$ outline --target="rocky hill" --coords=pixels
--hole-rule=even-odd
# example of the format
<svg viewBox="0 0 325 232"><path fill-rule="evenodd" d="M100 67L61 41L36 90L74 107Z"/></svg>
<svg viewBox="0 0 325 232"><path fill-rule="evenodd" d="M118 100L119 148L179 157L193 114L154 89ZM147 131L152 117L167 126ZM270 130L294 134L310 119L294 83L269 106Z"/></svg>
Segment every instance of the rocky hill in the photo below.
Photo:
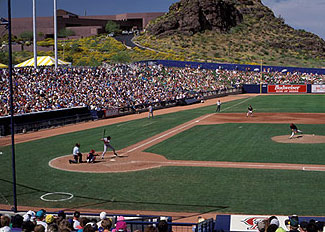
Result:
<svg viewBox="0 0 325 232"><path fill-rule="evenodd" d="M260 63L271 65L284 65L318 67L325 67L325 41L316 35L302 30L296 30L286 24L283 18L275 16L272 10L262 4L261 0L182 0L170 6L169 12L153 21L149 23L146 29L146 33L137 38L137 41L143 45L161 51L177 55L182 59L187 60L193 60L217 62Z"/></svg>
<svg viewBox="0 0 325 232"><path fill-rule="evenodd" d="M235 8L234 4L224 1L198 0L183 0L176 3L171 6L168 14L159 19L154 23L150 24L148 28L149 33L154 35L180 33L191 35L206 30L212 30L220 32L228 31L230 28L235 26L243 20L243 17L239 10Z"/></svg>

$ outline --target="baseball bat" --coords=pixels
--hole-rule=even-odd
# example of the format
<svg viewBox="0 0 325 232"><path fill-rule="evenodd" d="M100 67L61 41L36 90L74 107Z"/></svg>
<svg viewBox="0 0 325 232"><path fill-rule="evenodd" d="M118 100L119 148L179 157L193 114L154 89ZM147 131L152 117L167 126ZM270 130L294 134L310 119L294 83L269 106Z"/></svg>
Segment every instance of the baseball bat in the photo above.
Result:
<svg viewBox="0 0 325 232"><path fill-rule="evenodd" d="M103 133L103 138L105 138L105 134L106 130L104 128Z"/></svg>

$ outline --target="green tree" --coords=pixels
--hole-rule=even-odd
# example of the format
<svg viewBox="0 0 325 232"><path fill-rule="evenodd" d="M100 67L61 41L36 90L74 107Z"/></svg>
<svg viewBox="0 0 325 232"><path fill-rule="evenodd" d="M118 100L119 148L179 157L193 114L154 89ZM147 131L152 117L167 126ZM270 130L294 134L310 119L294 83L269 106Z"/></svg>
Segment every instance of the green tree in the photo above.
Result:
<svg viewBox="0 0 325 232"><path fill-rule="evenodd" d="M112 21L108 21L105 27L105 31L108 33L118 33L120 30L120 28L119 24L115 23L117 22Z"/></svg>
<svg viewBox="0 0 325 232"><path fill-rule="evenodd" d="M33 32L29 31L24 31L26 32L22 32L17 39L18 42L21 46L21 50L24 51L24 47L25 45L29 46L31 43L33 39Z"/></svg>

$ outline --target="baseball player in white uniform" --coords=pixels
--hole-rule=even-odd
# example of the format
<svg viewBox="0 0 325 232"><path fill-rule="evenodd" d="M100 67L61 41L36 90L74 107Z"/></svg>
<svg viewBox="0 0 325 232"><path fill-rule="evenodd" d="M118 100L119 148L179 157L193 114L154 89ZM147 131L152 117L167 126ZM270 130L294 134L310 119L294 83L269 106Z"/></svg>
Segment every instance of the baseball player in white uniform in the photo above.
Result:
<svg viewBox="0 0 325 232"><path fill-rule="evenodd" d="M102 157L100 158L104 159L104 156L107 151L108 146L111 150L112 148L113 154L114 152L115 157L118 157L118 155L115 150L114 147L110 144L111 136L107 136L109 137L103 138L100 140L104 142L104 150L102 154Z"/></svg>
<svg viewBox="0 0 325 232"><path fill-rule="evenodd" d="M152 105L149 105L148 110L148 118L150 118L150 116L153 117L153 109Z"/></svg>
<svg viewBox="0 0 325 232"><path fill-rule="evenodd" d="M82 163L82 155L80 151L80 144L78 143L76 143L74 148L73 149L73 158L74 158L73 160L69 160L70 165L72 163Z"/></svg>

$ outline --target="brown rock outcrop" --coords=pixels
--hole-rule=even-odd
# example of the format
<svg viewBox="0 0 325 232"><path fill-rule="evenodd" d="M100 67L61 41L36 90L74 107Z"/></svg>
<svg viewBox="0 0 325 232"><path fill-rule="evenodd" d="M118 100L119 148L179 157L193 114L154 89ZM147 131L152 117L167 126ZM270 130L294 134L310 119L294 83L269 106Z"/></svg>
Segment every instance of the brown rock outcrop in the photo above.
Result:
<svg viewBox="0 0 325 232"><path fill-rule="evenodd" d="M221 32L228 31L231 27L235 26L243 20L243 16L230 0L182 0L170 6L168 13L154 21L154 22L148 25L147 29L149 33L153 35L170 34L177 32L184 34L194 34L206 30L213 30Z"/></svg>

